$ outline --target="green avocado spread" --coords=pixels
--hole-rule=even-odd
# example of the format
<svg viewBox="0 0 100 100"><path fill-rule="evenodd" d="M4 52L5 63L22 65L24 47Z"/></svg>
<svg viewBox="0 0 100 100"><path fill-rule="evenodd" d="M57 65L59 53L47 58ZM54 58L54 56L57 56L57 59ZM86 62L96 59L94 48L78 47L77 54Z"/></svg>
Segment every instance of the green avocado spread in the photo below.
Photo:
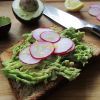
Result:
<svg viewBox="0 0 100 100"><path fill-rule="evenodd" d="M78 63L79 63L84 66L92 56L92 52L91 48L90 48L84 43L83 42L82 38L83 38L85 33L83 32L77 31L73 28L68 28L70 29L66 29L60 33L62 37L67 37L73 40L75 44L75 50L71 53L69 55L57 56L53 56L53 55L44 60L43 59L40 63L31 65L25 64L24 64L19 60L18 55L21 50L25 48L31 44L35 41L32 37L32 35L31 33L27 33L23 35L24 40L22 44L18 44L12 48L13 54L12 58L3 62L4 68L3 70L6 76L11 79L15 80L17 82L26 84L30 85L34 85L40 83L38 82L42 82L47 83L47 82L56 80L57 78L61 76L69 80L69 81L74 80L78 75L79 77L80 71L81 71L80 66L76 66L77 64Z"/></svg>

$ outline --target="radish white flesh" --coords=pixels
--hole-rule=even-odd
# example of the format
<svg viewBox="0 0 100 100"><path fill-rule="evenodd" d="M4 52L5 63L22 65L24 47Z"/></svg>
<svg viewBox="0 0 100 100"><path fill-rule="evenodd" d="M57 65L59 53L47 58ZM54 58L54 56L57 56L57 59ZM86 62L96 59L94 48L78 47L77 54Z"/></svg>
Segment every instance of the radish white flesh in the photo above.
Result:
<svg viewBox="0 0 100 100"><path fill-rule="evenodd" d="M100 8L96 7L91 7L88 12L90 15L95 16L99 15L100 13Z"/></svg>
<svg viewBox="0 0 100 100"><path fill-rule="evenodd" d="M67 52L73 45L73 41L68 38L62 38L56 43L54 43L55 49L54 53L57 54L63 54Z"/></svg>
<svg viewBox="0 0 100 100"><path fill-rule="evenodd" d="M26 48L20 52L19 57L19 58L23 63L30 64L35 64L39 62L40 62L40 60L32 58L32 56L31 56L29 51L29 47Z"/></svg>
<svg viewBox="0 0 100 100"><path fill-rule="evenodd" d="M43 59L49 56L53 53L54 49L54 45L52 43L46 42L35 42L35 43L31 45L30 50L30 52L33 58L39 59Z"/></svg>
<svg viewBox="0 0 100 100"><path fill-rule="evenodd" d="M42 33L41 34L40 36L42 40L49 42L54 43L60 40L60 35L57 33L53 31L46 31Z"/></svg>
<svg viewBox="0 0 100 100"><path fill-rule="evenodd" d="M34 29L36 30L32 31L32 34L33 38L34 38L38 41L42 41L40 37L40 34L45 31L54 31L52 29L46 28L37 28L39 29Z"/></svg>

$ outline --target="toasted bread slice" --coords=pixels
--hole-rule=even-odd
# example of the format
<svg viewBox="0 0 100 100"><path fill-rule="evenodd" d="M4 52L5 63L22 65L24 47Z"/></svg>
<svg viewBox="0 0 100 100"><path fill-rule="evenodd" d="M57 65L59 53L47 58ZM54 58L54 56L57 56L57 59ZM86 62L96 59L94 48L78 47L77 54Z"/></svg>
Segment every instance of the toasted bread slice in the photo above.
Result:
<svg viewBox="0 0 100 100"><path fill-rule="evenodd" d="M33 86L29 86L21 84L18 83L10 79L9 80L10 83L12 88L15 93L15 95L17 99L18 100L36 100L40 97L44 95L46 92L54 87L62 80L64 79L61 77L59 78L55 81L53 81L47 84L43 84L43 83ZM2 62L12 57L12 52L10 47L9 49L8 49L4 52L1 54L0 58L1 62ZM20 41L19 43L21 43Z"/></svg>
<svg viewBox="0 0 100 100"><path fill-rule="evenodd" d="M49 82L50 83L46 84L41 83L34 86L23 85L18 83L13 80L9 79L9 81L12 87L13 91L14 91L17 98L17 100L36 100L40 97L41 97L47 93L50 89L54 88L57 84L63 80L63 78L61 77L57 79L57 80ZM94 57L96 57L100 55L100 43L99 39L95 38L95 37L88 34L88 36L87 34L84 38L84 42L93 49L93 53ZM9 49L2 53L0 57L1 62L2 62L12 57L12 52L10 47ZM22 42L23 41L18 42L21 44Z"/></svg>

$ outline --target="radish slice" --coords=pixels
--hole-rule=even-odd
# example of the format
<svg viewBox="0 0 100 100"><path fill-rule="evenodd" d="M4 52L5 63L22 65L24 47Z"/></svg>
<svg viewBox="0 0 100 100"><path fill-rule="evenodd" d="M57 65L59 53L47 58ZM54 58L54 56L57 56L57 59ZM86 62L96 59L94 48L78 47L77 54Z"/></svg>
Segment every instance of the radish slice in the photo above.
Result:
<svg viewBox="0 0 100 100"><path fill-rule="evenodd" d="M42 33L41 34L40 36L42 40L49 42L54 43L60 40L60 35L57 33L53 31L46 31Z"/></svg>
<svg viewBox="0 0 100 100"><path fill-rule="evenodd" d="M67 54L65 55L67 55L71 53L73 50L74 52L75 46L74 42L72 46L67 52L65 52L58 54L59 56Z"/></svg>
<svg viewBox="0 0 100 100"><path fill-rule="evenodd" d="M39 59L43 59L49 56L53 53L54 49L54 45L52 43L46 42L35 42L35 43L31 45L30 50L30 52L33 58Z"/></svg>
<svg viewBox="0 0 100 100"><path fill-rule="evenodd" d="M37 29L33 31L32 30L32 34L33 38L34 38L38 41L42 41L40 37L40 34L45 31L54 31L52 29L46 28L39 28Z"/></svg>
<svg viewBox="0 0 100 100"><path fill-rule="evenodd" d="M58 40L58 42L54 44L55 48L55 49L54 53L57 54L63 54L67 52L73 45L73 41L68 38L61 38L59 42Z"/></svg>
<svg viewBox="0 0 100 100"><path fill-rule="evenodd" d="M73 43L72 47L66 52L68 53L72 52L75 48L75 44Z"/></svg>
<svg viewBox="0 0 100 100"><path fill-rule="evenodd" d="M89 8L96 8L94 7L100 8L100 4L93 4L89 6L91 7Z"/></svg>
<svg viewBox="0 0 100 100"><path fill-rule="evenodd" d="M96 17L100 22L100 15L99 15L97 16Z"/></svg>
<svg viewBox="0 0 100 100"><path fill-rule="evenodd" d="M23 63L30 64L35 64L39 62L40 62L40 60L32 58L32 56L31 56L29 51L29 47L26 48L20 52L19 57L19 58Z"/></svg>
<svg viewBox="0 0 100 100"><path fill-rule="evenodd" d="M100 8L96 7L91 7L88 12L90 15L95 16L99 15L100 13Z"/></svg>

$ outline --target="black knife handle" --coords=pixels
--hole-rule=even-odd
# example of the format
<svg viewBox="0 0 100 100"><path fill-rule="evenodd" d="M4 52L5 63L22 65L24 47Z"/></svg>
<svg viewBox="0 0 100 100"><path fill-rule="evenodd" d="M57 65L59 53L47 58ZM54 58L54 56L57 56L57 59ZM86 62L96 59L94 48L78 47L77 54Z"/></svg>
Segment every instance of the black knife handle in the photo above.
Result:
<svg viewBox="0 0 100 100"><path fill-rule="evenodd" d="M90 25L92 26L87 28L90 28L90 32L91 31L96 35L99 37L100 37L100 26L98 25Z"/></svg>

